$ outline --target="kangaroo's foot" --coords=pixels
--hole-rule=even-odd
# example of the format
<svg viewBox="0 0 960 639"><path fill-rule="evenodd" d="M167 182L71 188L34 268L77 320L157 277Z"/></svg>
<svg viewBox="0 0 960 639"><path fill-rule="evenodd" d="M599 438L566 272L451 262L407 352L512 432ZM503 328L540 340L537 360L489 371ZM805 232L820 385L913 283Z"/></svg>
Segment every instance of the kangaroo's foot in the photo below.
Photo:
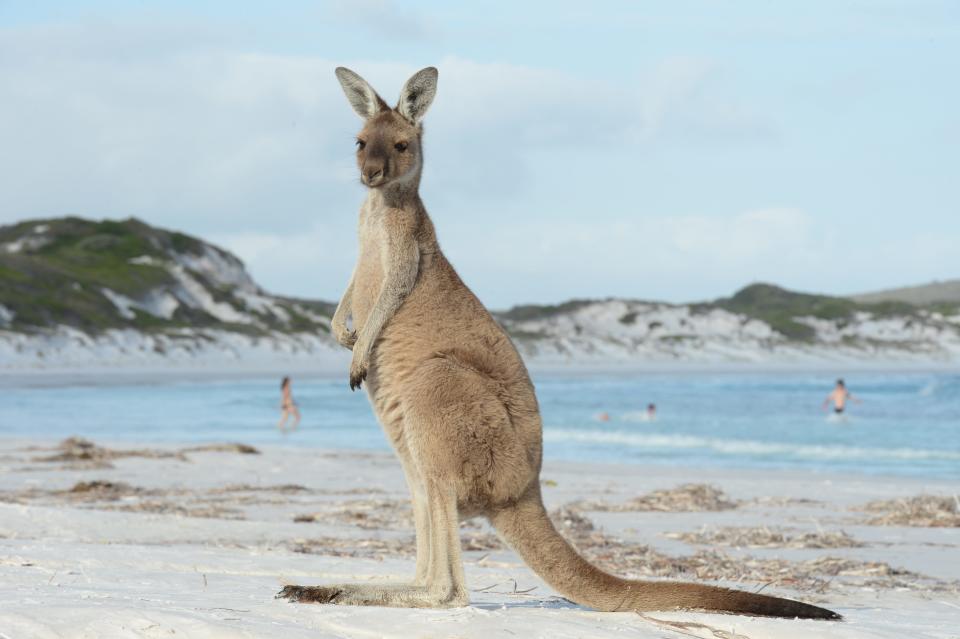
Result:
<svg viewBox="0 0 960 639"><path fill-rule="evenodd" d="M319 603L345 605L403 607L423 607L440 608L465 606L469 600L465 591L448 588L438 589L424 586L389 584L338 584L327 586L304 586L288 585L277 594L276 598L285 598L296 603Z"/></svg>
<svg viewBox="0 0 960 639"><path fill-rule="evenodd" d="M393 584L359 583L309 587L291 585L282 589L276 597L300 603L321 603L345 605L429 608L448 608L468 605L468 598L460 555L460 545L456 495L452 481L434 478L423 479L416 476L408 476L413 485L418 545L418 559L415 582L411 584Z"/></svg>

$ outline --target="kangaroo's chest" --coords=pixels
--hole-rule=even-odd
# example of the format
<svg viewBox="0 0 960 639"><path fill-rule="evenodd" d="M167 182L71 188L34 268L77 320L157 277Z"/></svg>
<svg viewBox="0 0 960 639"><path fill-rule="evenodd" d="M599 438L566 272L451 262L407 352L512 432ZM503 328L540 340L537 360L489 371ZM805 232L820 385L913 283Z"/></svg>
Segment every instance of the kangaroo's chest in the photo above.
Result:
<svg viewBox="0 0 960 639"><path fill-rule="evenodd" d="M386 230L382 213L367 203L362 210L358 230L359 247L358 256L354 277L354 288L352 298L352 313L355 330L363 326L379 295L385 275Z"/></svg>

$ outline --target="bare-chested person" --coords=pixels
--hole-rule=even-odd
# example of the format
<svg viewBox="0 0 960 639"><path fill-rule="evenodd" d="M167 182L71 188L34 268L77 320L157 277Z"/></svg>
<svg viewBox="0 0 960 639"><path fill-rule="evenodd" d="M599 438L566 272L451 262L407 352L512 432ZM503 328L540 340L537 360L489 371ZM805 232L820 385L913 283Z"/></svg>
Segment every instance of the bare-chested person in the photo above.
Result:
<svg viewBox="0 0 960 639"><path fill-rule="evenodd" d="M284 377L281 383L282 398L281 407L282 412L280 420L277 426L281 432L285 432L285 425L288 418L292 413L294 420L290 430L295 430L299 424L300 420L300 414L297 406L292 397L290 377Z"/></svg>
<svg viewBox="0 0 960 639"><path fill-rule="evenodd" d="M846 409L847 403L849 400L860 404L860 400L852 395L846 387L843 379L838 379L834 388L824 401L824 408L828 407L832 402L834 409L834 413L838 415L843 414Z"/></svg>

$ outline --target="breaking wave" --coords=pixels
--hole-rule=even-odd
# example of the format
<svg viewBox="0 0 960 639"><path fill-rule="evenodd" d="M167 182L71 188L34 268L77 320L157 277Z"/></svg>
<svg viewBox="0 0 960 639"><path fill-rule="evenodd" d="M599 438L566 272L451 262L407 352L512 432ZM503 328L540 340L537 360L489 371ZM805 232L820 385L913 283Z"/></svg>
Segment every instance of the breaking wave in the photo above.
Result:
<svg viewBox="0 0 960 639"><path fill-rule="evenodd" d="M611 431L585 431L545 428L544 439L548 442L576 442L613 445L647 450L694 449L705 449L726 455L771 456L796 459L830 460L955 460L960 461L960 452L926 449L861 447L841 445L818 445L711 438L683 435L665 435L630 433Z"/></svg>

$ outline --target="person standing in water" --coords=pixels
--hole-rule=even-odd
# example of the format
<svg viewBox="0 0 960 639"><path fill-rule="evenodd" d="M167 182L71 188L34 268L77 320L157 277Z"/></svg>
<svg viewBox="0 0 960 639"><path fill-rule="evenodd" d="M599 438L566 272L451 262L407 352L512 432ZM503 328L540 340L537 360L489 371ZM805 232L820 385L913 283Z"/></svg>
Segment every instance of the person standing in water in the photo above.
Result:
<svg viewBox="0 0 960 639"><path fill-rule="evenodd" d="M838 379L834 388L824 401L823 405L826 409L832 402L834 409L835 415L841 415L845 412L848 401L860 403L860 400L852 395L846 387L843 379Z"/></svg>
<svg viewBox="0 0 960 639"><path fill-rule="evenodd" d="M281 404L281 417L277 427L282 432L286 432L285 425L288 418L292 413L294 420L290 430L295 430L299 424L300 420L300 414L297 406L292 397L290 377L285 376L281 383L281 391L282 395Z"/></svg>
<svg viewBox="0 0 960 639"><path fill-rule="evenodd" d="M647 407L646 414L646 420L651 422L656 420L657 412L656 405L653 403L649 403Z"/></svg>

